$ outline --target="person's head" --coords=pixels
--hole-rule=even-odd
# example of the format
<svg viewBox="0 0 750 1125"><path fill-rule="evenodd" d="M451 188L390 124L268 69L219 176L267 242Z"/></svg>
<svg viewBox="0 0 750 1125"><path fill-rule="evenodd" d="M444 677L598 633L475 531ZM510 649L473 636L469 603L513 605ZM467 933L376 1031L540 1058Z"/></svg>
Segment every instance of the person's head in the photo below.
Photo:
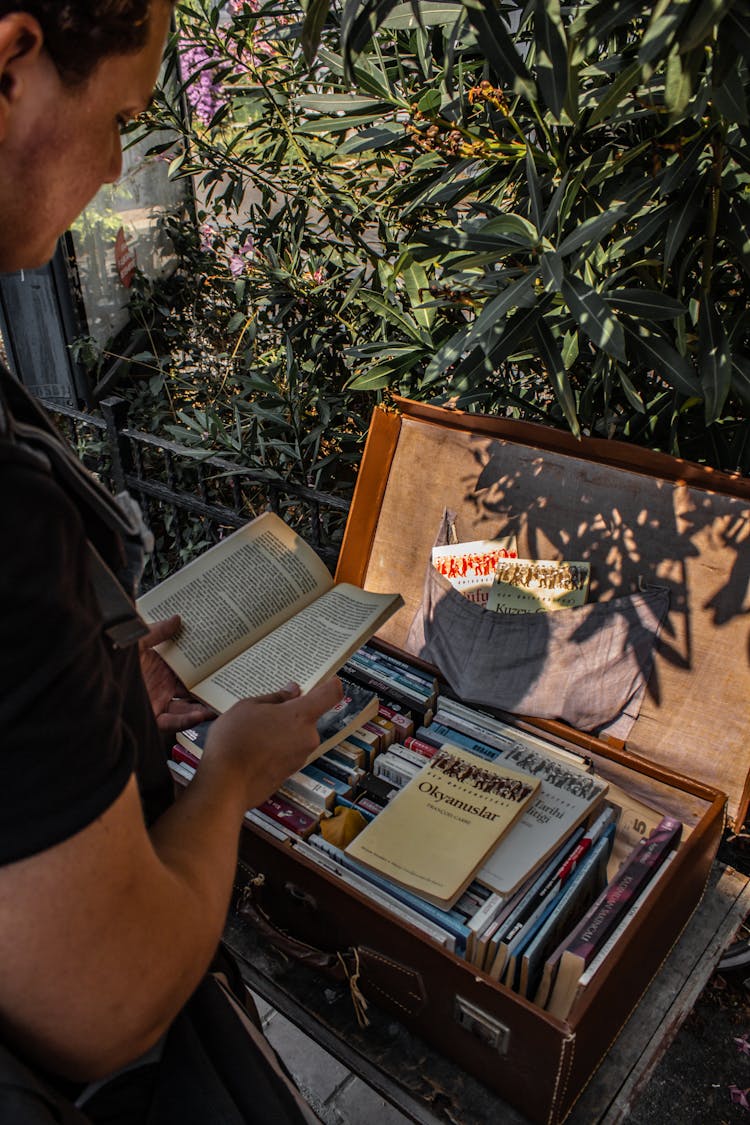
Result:
<svg viewBox="0 0 750 1125"><path fill-rule="evenodd" d="M120 126L147 106L155 82L172 9L172 0L0 0L0 272L42 265L51 255L57 240L103 183L116 180L121 170Z"/></svg>

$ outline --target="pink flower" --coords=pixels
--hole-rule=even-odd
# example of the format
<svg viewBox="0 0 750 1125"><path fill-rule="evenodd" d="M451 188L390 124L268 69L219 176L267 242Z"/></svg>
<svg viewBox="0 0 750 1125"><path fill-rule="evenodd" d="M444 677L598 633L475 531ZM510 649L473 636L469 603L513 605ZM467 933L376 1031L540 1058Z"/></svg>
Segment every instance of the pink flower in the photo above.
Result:
<svg viewBox="0 0 750 1125"><path fill-rule="evenodd" d="M184 40L185 45L181 47L180 54L183 77L190 80L186 88L186 96L196 115L204 124L209 124L216 113L226 102L219 84L215 82L214 72L217 60L204 46Z"/></svg>
<svg viewBox="0 0 750 1125"><path fill-rule="evenodd" d="M731 1085L729 1089L732 1103L739 1105L746 1109L750 1109L750 1103L748 1100L748 1089L740 1089L735 1085Z"/></svg>

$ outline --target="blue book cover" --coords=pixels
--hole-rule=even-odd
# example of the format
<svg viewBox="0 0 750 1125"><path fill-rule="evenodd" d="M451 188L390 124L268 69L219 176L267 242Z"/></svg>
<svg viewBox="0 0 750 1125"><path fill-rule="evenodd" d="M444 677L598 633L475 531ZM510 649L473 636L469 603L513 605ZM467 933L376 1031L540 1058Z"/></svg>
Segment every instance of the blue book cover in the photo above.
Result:
<svg viewBox="0 0 750 1125"><path fill-rule="evenodd" d="M339 796L350 796L353 787L346 782L319 768L314 763L303 767L300 772L308 776L314 780L329 787L334 789Z"/></svg>
<svg viewBox="0 0 750 1125"><path fill-rule="evenodd" d="M468 937L470 932L462 915L454 910L444 911L409 891L393 883L389 880L358 863L340 849L316 836L307 841L313 843L332 856L340 863L385 892L395 899L409 906L416 912L435 923L453 935L455 939L455 951L458 956L464 956Z"/></svg>
<svg viewBox="0 0 750 1125"><path fill-rule="evenodd" d="M423 734L429 738L438 739L452 743L477 755L487 760L493 761L502 756L500 751L492 747L439 722L434 721L425 727L420 727L417 733L417 738Z"/></svg>

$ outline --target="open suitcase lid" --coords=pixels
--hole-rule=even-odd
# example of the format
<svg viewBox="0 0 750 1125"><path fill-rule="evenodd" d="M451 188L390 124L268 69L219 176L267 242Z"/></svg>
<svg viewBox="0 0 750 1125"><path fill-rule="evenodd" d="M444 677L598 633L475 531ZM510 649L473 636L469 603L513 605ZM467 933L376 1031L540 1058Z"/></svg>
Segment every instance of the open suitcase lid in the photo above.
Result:
<svg viewBox="0 0 750 1125"><path fill-rule="evenodd" d="M582 439L547 427L458 412L396 398L397 410L375 410L336 573L337 581L354 582L374 591L400 591L406 604L379 632L379 638L402 649L422 599L425 571L445 508L455 511L460 540L491 539L515 532L520 557L591 562L591 601L605 601L649 583L670 589L670 608L655 650L654 664L640 712L627 741L627 749L727 793L730 816L744 822L750 796L750 590L750 481L612 440Z"/></svg>

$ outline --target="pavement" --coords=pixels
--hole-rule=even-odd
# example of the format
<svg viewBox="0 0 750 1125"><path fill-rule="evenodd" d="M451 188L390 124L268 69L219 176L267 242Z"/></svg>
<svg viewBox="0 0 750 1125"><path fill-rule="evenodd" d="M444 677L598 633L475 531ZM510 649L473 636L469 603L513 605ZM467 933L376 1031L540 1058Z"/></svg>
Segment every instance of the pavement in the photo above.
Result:
<svg viewBox="0 0 750 1125"><path fill-rule="evenodd" d="M291 1022L256 994L252 993L260 1014L266 1036L284 1062L307 1101L326 1125L405 1125L412 1120L387 1102L375 1091ZM435 1118L435 1125L441 1124Z"/></svg>

